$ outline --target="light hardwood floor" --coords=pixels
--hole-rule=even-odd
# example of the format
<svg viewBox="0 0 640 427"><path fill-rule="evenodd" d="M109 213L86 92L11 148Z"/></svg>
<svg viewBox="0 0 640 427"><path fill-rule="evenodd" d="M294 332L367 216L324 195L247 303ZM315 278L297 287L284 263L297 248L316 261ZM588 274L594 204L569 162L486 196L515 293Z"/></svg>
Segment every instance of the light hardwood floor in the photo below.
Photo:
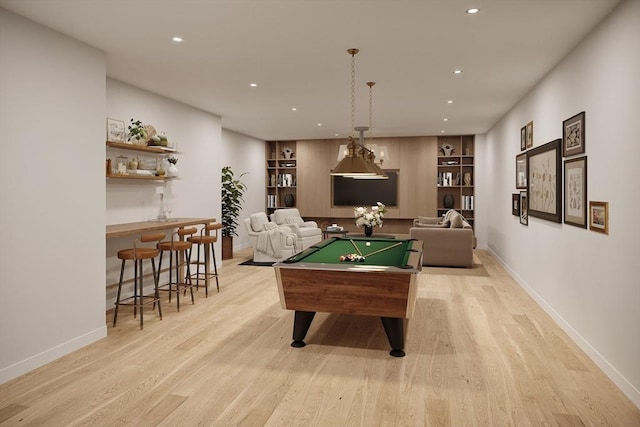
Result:
<svg viewBox="0 0 640 427"><path fill-rule="evenodd" d="M10 382L0 386L0 426L119 426L583 426L640 426L640 411L624 396L484 250L475 252L487 274L473 275L463 270L426 270L419 276L420 286L415 316L409 326L405 358L392 358L379 318L318 313L307 337L307 348L290 348L293 313L280 309L273 268L238 266L251 252L241 251L221 269L221 291L205 299L203 289L198 291L195 305L183 302L180 314L164 299L162 321L149 312L142 332L130 311L122 309L116 329L109 326L108 337Z"/></svg>

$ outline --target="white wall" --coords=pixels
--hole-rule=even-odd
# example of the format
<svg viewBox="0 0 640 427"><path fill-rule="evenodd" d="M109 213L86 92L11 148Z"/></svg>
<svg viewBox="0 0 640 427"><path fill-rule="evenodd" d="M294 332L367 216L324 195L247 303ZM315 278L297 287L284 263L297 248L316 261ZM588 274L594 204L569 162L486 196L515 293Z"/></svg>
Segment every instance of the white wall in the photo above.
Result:
<svg viewBox="0 0 640 427"><path fill-rule="evenodd" d="M105 218L104 151L105 54L95 49L0 8L0 143L3 160L0 169L0 345L0 382L4 382L105 336L104 287L104 228Z"/></svg>
<svg viewBox="0 0 640 427"><path fill-rule="evenodd" d="M131 118L153 125L159 133L164 132L178 151L175 155L178 159L179 179L162 182L148 181L106 180L106 224L151 220L157 217L160 205L160 196L156 190L163 190L165 207L171 206L171 217L214 217L220 220L220 170L224 159L220 156L222 131L220 117L113 79L107 79L106 92L106 117L124 121L127 126ZM112 308L117 289L113 285L119 281L120 262L117 258L117 251L131 245L131 238L108 239L106 246L107 266L106 286L110 285L105 302L107 310ZM140 153L124 150L106 149L106 155L114 161L116 156L124 155L130 158ZM221 249L218 241L216 248L216 259L221 262ZM133 268L128 268L125 277L132 276Z"/></svg>
<svg viewBox="0 0 640 427"><path fill-rule="evenodd" d="M488 173L482 199L490 220L478 223L487 225L488 246L511 271L521 284L624 392L636 405L640 406L640 289L638 267L640 256L640 189L637 176L640 147L637 126L640 108L640 1L625 1L486 135L487 156L481 160ZM609 235L529 217L529 227L519 224L518 218L511 216L511 194L515 192L515 157L519 152L519 129L532 119L534 123L534 147L562 137L562 121L582 111L586 112L586 154L588 158L588 200L609 202L610 217Z"/></svg>
<svg viewBox="0 0 640 427"><path fill-rule="evenodd" d="M227 129L223 129L222 136L223 143L220 155L224 160L224 166L231 166L236 177L245 172L249 172L240 179L247 187L247 191L244 197L244 202L239 221L238 236L234 238L234 250L251 246L244 226L243 219L254 213L265 211L266 186L265 177L265 142Z"/></svg>

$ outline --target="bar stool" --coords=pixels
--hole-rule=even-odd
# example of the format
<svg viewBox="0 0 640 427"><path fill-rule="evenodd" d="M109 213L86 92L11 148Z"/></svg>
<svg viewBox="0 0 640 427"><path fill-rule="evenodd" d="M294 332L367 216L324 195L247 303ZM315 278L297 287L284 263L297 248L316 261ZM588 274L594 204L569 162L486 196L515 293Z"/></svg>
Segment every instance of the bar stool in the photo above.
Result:
<svg viewBox="0 0 640 427"><path fill-rule="evenodd" d="M117 253L118 258L122 260L121 270L115 306L113 325L115 327L120 305L130 305L134 307L134 317L136 317L137 309L140 308L140 329L143 330L143 306L149 303L153 303L154 309L157 302L159 316L162 320L162 314L158 290L158 277L156 273L155 262L155 257L159 255L159 251L156 247L151 248L147 247L138 247L137 242L144 243L161 241L166 235L161 232L142 235L134 241L133 248L121 250ZM121 295L125 265L127 260L134 260L134 283L133 296L121 299ZM147 296L143 295L143 260L151 259L152 270L154 282L154 294ZM145 303L145 298L149 299Z"/></svg>
<svg viewBox="0 0 640 427"><path fill-rule="evenodd" d="M171 302L171 296L174 291L176 295L177 312L180 310L180 287L184 288L185 295L188 287L190 291L192 304L194 304L194 298L189 263L192 245L191 242L184 241L185 236L191 236L197 232L197 227L192 227L188 228L180 228L175 232L171 234L171 241L160 242L157 246L160 252L160 257L158 267L158 275L160 274L164 251L169 251L169 283L158 286L159 291L167 291L169 294L169 302ZM186 274L181 282L181 266L186 266ZM175 282L172 277L175 269ZM178 240L174 240L174 236L178 238ZM182 263L180 258L182 254ZM172 286L175 285L175 290Z"/></svg>
<svg viewBox="0 0 640 427"><path fill-rule="evenodd" d="M213 222L205 225L201 230L199 236L193 236L186 239L193 244L197 245L197 260L189 262L192 264L197 264L196 273L193 275L196 279L196 288L199 289L199 282L202 277L205 281L205 294L208 298L208 279L211 277L215 277L217 290L219 293L219 285L214 243L218 241L218 230L222 228L222 223ZM209 249L213 259L214 273L210 273L209 258ZM200 249L202 245L204 252L204 262L200 261ZM204 265L204 273L200 273L200 265ZM209 234L211 231L215 231L214 235Z"/></svg>

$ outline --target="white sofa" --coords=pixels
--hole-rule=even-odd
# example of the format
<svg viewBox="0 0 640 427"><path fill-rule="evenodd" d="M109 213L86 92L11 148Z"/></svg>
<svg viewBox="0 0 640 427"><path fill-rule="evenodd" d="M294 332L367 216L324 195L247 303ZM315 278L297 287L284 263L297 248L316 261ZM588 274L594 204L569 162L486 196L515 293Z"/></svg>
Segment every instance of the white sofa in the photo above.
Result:
<svg viewBox="0 0 640 427"><path fill-rule="evenodd" d="M244 220L250 242L254 250L253 259L256 262L276 262L290 257L297 253L297 236L293 233L289 227L279 226L269 221L267 215L263 212L253 214Z"/></svg>
<svg viewBox="0 0 640 427"><path fill-rule="evenodd" d="M298 209L294 208L288 208L284 209L277 209L271 215L271 220L275 223L281 226L287 226L297 235L297 251L300 252L321 241L322 239L322 230L320 229L315 221L305 221L302 219Z"/></svg>

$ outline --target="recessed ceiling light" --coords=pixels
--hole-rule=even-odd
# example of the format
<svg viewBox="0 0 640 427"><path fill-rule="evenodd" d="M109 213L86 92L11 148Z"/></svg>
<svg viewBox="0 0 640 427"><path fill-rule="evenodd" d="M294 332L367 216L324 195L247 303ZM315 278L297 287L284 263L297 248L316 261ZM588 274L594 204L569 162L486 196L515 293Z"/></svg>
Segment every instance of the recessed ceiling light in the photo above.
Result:
<svg viewBox="0 0 640 427"><path fill-rule="evenodd" d="M340 135L337 133L335 133L334 136L337 137Z"/></svg>
<svg viewBox="0 0 640 427"><path fill-rule="evenodd" d="M445 131L443 130L441 130L440 133L445 133Z"/></svg>
<svg viewBox="0 0 640 427"><path fill-rule="evenodd" d="M448 100L447 103L449 104L453 104L454 101L452 100Z"/></svg>
<svg viewBox="0 0 640 427"><path fill-rule="evenodd" d="M252 87L256 87L259 85L256 83L250 83L249 86Z"/></svg>
<svg viewBox="0 0 640 427"><path fill-rule="evenodd" d="M455 75L459 75L463 73L463 70L459 69L455 69L454 71L453 69L453 74Z"/></svg>
<svg viewBox="0 0 640 427"><path fill-rule="evenodd" d="M444 118L443 121L447 122L448 120L448 118Z"/></svg>
<svg viewBox="0 0 640 427"><path fill-rule="evenodd" d="M317 126L322 126L322 123L317 123Z"/></svg>
<svg viewBox="0 0 640 427"><path fill-rule="evenodd" d="M466 10L466 13L469 14L474 15L472 14L477 14L480 10L479 8L470 8Z"/></svg>
<svg viewBox="0 0 640 427"><path fill-rule="evenodd" d="M291 110L293 111L297 111L297 108L296 107L292 107Z"/></svg>
<svg viewBox="0 0 640 427"><path fill-rule="evenodd" d="M172 38L173 41L178 43L183 41L183 38L181 37L176 36Z"/></svg>

